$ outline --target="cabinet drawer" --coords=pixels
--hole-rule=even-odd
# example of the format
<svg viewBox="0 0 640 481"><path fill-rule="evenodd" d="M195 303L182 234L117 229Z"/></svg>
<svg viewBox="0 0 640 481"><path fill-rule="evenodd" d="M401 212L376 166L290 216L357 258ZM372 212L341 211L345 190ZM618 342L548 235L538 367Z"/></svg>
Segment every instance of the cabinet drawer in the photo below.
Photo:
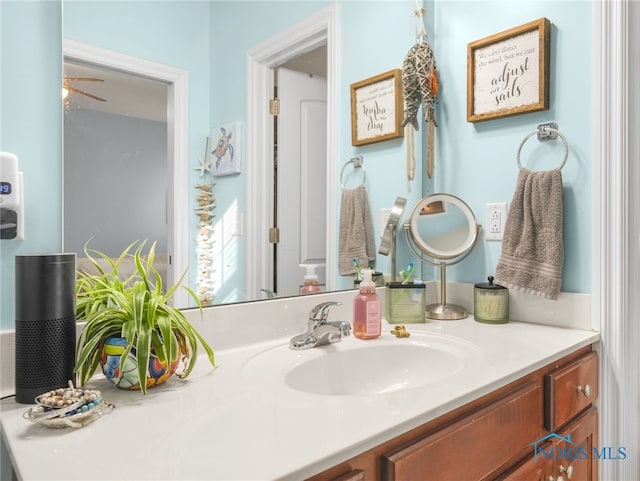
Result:
<svg viewBox="0 0 640 481"><path fill-rule="evenodd" d="M499 469L529 448L529 444L539 437L542 431L542 393L539 383L530 383L519 388L511 394L464 418L450 426L414 442L409 445L382 456L382 479L386 481L441 481L470 479L479 480L494 478Z"/></svg>
<svg viewBox="0 0 640 481"><path fill-rule="evenodd" d="M555 430L591 404L598 397L598 356L596 352L592 352L566 366L544 376L545 398L545 406L544 427L549 431Z"/></svg>
<svg viewBox="0 0 640 481"><path fill-rule="evenodd" d="M533 453L523 462L507 473L504 477L500 477L498 481L544 481L555 480L588 481L597 480L597 456L593 454L597 441L597 423L598 419L597 410L591 407L570 423L559 433L559 437L551 437L548 442L536 447L539 451Z"/></svg>

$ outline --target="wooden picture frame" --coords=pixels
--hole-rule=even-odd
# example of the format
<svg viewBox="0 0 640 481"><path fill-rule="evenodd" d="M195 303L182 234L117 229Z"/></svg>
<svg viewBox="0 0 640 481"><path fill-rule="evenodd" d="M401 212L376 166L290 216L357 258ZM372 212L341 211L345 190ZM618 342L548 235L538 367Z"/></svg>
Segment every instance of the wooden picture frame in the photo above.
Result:
<svg viewBox="0 0 640 481"><path fill-rule="evenodd" d="M403 110L403 95L401 81L401 69L394 69L364 80L351 84L350 88L351 104L351 115L352 145L357 146L397 138L403 136L403 130L401 126Z"/></svg>
<svg viewBox="0 0 640 481"><path fill-rule="evenodd" d="M467 44L467 122L476 122L549 109L549 67L550 45L550 21L544 17L533 21Z"/></svg>

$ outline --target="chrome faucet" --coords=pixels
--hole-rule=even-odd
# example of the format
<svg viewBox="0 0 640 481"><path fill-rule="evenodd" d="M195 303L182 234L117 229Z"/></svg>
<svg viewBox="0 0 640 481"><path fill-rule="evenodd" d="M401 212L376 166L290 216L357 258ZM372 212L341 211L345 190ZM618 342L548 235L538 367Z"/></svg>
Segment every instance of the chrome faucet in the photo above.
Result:
<svg viewBox="0 0 640 481"><path fill-rule="evenodd" d="M330 308L342 303L331 301L316 305L309 313L307 332L293 337L290 342L290 348L297 350L307 349L341 341L343 337L349 336L351 332L351 325L345 321L327 321Z"/></svg>

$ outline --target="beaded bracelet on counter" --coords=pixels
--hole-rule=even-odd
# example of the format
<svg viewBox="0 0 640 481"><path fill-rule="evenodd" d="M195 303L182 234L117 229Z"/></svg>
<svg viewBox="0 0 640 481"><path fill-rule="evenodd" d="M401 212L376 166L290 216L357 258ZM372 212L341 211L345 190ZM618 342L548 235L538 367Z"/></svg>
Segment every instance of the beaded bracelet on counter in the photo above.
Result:
<svg viewBox="0 0 640 481"><path fill-rule="evenodd" d="M78 428L83 427L98 419L104 414L110 413L116 406L103 400L99 390L75 388L70 380L68 388L59 388L40 395L35 400L37 405L24 413L23 417L33 422L40 423L53 428L63 428L67 427Z"/></svg>

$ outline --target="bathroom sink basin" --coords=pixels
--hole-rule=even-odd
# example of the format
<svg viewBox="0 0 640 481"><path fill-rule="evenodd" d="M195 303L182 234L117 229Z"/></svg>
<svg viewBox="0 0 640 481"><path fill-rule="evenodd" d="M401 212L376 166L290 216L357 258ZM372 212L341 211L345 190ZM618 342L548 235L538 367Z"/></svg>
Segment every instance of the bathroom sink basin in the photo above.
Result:
<svg viewBox="0 0 640 481"><path fill-rule="evenodd" d="M426 386L449 378L481 358L480 351L474 344L454 337L430 333L412 333L411 338L399 339L387 337L364 341L351 337L337 343L302 351L291 350L286 344L259 353L248 360L243 367L243 375L255 381L268 383L311 394L336 396L355 395L378 395Z"/></svg>

